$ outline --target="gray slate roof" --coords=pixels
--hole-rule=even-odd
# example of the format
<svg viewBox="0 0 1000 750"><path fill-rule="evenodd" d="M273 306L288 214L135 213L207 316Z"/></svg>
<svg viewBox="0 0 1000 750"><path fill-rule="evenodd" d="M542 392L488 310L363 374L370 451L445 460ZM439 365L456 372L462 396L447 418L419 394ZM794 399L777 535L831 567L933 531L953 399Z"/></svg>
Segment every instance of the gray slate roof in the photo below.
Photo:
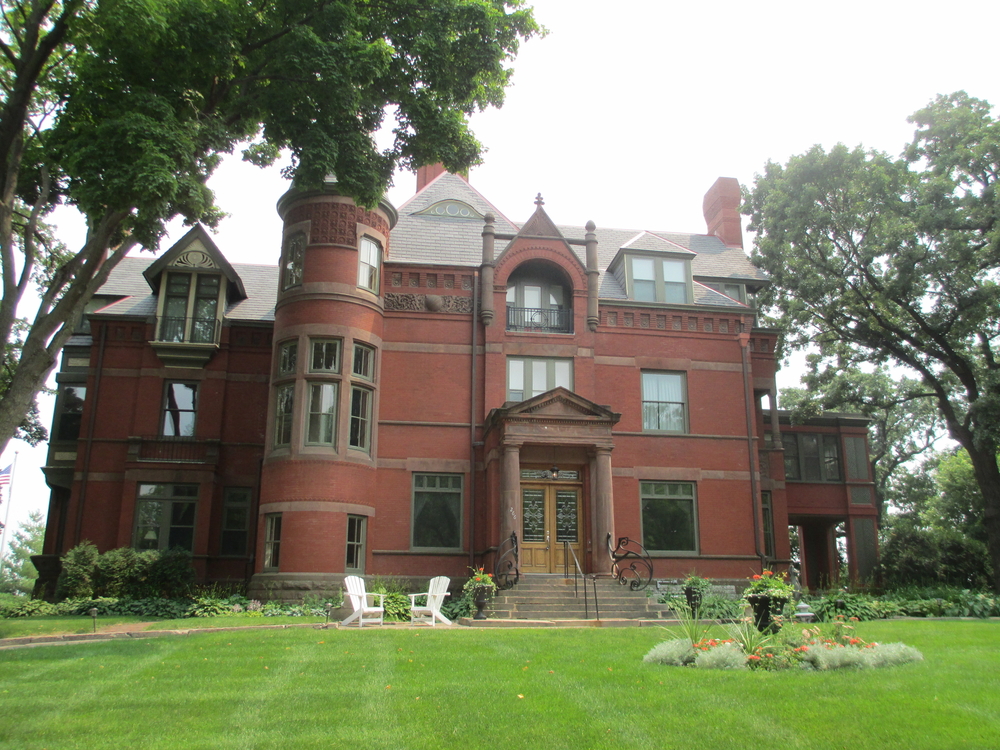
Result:
<svg viewBox="0 0 1000 750"><path fill-rule="evenodd" d="M141 273L154 262L154 258L140 256L124 258L112 271L106 283L101 288L98 296L108 298L121 298L98 310L98 314L109 314L139 316L151 316L156 314L156 297ZM274 309L278 284L278 266L247 264L233 264L233 268L243 281L248 298L227 305L225 319L242 322L270 322L274 320Z"/></svg>
<svg viewBox="0 0 1000 750"><path fill-rule="evenodd" d="M399 221L392 230L386 261L392 263L477 267L481 264L483 221L479 218L466 219L420 213L441 201L455 200L468 204L479 214L494 213L497 234L515 235L522 226L511 221L464 179L444 172L399 208ZM708 305L743 305L697 282L730 280L746 283L767 283L767 277L752 265L742 248L727 246L716 236L651 230L597 227L598 265L601 272L599 295L602 299L627 299L625 292L607 269L621 248L677 254L690 253L694 278L694 303ZM155 316L156 300L141 273L156 260L149 257L127 257L113 270L98 296L110 299L121 298L98 311L107 314ZM236 321L273 321L278 279L278 266L232 264L244 283L248 298L228 305L225 318ZM558 229L566 239L582 240L587 232L583 226L559 225ZM571 244L572 250L585 265L585 247ZM498 257L508 242L499 239L495 245Z"/></svg>

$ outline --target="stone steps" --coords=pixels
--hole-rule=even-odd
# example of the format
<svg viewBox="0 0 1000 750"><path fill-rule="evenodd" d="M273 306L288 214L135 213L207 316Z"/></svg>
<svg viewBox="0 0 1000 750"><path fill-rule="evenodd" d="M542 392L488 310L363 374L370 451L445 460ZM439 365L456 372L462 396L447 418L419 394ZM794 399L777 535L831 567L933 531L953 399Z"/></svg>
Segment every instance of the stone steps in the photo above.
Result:
<svg viewBox="0 0 1000 750"><path fill-rule="evenodd" d="M657 603L655 589L634 591L610 578L600 578L596 580L597 599L595 607L593 580L587 580L586 603L582 581L578 581L578 590L574 589L573 580L558 576L535 575L526 576L512 589L499 593L491 602L488 611L490 617L496 619L538 621L595 620L599 614L601 620L637 620L662 619L668 614L668 607Z"/></svg>

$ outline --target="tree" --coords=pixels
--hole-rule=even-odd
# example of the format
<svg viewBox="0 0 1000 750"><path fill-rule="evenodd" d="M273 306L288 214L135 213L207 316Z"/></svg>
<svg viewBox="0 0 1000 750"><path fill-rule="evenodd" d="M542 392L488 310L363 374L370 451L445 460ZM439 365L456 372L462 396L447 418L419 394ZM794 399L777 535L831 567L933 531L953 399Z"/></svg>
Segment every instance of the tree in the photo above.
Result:
<svg viewBox="0 0 1000 750"><path fill-rule="evenodd" d="M32 511L27 520L21 522L8 543L8 549L0 563L0 592L27 595L31 595L37 573L29 557L41 553L46 521L40 511Z"/></svg>
<svg viewBox="0 0 1000 750"><path fill-rule="evenodd" d="M206 183L221 157L243 144L243 157L259 165L271 164L284 148L293 159L286 175L300 188L319 186L327 175L336 175L339 191L370 207L382 197L395 168L439 162L455 172L478 162L481 148L467 126L468 113L502 103L519 43L540 31L520 0L105 0L13 0L0 17L0 84L5 94L0 116L0 266L3 282L0 316L3 370L0 376L0 450L18 429L87 302L120 259L135 246L155 249L167 222L176 216L214 226L221 215ZM60 245L44 219L58 202L76 206L88 219L86 244L72 251ZM40 305L29 326L18 321L18 306L34 283L41 288ZM395 118L393 146L380 151L372 138L387 116Z"/></svg>
<svg viewBox="0 0 1000 750"><path fill-rule="evenodd" d="M857 368L821 367L823 359L814 355L808 355L809 370L802 378L803 388L781 389L780 400L782 407L791 410L792 422L799 423L824 411L846 411L860 413L870 418L869 445L879 519L883 518L887 501L893 494L893 485L900 467L929 452L942 436L943 424L932 396L920 382L907 377L893 378L884 367L865 372Z"/></svg>
<svg viewBox="0 0 1000 750"><path fill-rule="evenodd" d="M824 368L896 365L916 375L933 398L950 436L967 451L984 501L984 519L996 590L1000 591L1000 471L996 459L1000 440L1000 366L995 355L1000 330L1000 202L996 188L1000 169L1000 124L992 118L990 105L961 92L939 98L909 118L918 128L902 159L893 159L883 153L838 145L828 153L818 146L782 165L769 162L745 196L744 210L756 235L752 261L774 281L761 301L776 307L792 348L815 343Z"/></svg>

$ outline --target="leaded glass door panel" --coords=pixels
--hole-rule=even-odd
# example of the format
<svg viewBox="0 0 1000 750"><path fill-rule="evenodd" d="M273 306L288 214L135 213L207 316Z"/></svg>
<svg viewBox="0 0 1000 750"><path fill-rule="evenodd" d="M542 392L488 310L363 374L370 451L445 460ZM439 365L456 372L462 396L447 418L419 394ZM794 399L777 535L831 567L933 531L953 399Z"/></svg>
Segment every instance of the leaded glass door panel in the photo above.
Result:
<svg viewBox="0 0 1000 750"><path fill-rule="evenodd" d="M582 566L582 537L579 488L552 483L535 485L522 484L521 514L522 520L520 564L522 572L553 573L564 572L567 541L574 550ZM572 555L569 561L569 569L573 568Z"/></svg>

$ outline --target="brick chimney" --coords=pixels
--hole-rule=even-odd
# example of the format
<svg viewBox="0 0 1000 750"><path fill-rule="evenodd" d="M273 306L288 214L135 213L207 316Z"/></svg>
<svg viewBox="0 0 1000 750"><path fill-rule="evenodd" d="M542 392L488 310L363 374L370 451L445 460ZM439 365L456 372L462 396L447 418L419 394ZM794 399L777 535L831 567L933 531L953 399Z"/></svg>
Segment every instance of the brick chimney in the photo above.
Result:
<svg viewBox="0 0 1000 750"><path fill-rule="evenodd" d="M416 192L420 192L425 187L436 178L447 171L441 162L435 164L422 166L417 169L417 183ZM468 173L466 172L458 175L468 183Z"/></svg>
<svg viewBox="0 0 1000 750"><path fill-rule="evenodd" d="M741 194L739 183L734 177L719 177L706 194L703 203L703 213L707 227L707 233L719 237L726 245L743 247L743 241L740 216Z"/></svg>

